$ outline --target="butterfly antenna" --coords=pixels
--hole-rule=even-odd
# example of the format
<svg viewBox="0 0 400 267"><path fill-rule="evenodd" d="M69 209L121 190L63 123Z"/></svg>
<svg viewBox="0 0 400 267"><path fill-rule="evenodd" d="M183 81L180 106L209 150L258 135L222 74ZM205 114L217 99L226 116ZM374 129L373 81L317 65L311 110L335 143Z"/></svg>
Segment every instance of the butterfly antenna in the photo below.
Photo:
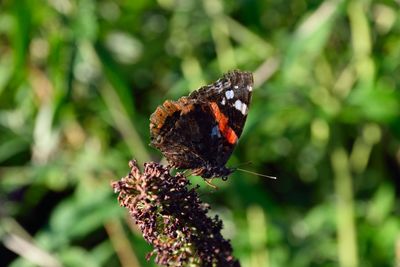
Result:
<svg viewBox="0 0 400 267"><path fill-rule="evenodd" d="M258 173L243 169L237 168L235 169L237 170L248 173L253 174L257 176L263 177L271 179L277 179L277 177L275 176L271 176L263 174Z"/></svg>

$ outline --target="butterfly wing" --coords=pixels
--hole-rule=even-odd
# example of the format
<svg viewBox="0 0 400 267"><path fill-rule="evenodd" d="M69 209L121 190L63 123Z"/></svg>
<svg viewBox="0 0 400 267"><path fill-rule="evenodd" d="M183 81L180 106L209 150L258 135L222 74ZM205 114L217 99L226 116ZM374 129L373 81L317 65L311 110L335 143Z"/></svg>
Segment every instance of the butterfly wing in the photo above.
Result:
<svg viewBox="0 0 400 267"><path fill-rule="evenodd" d="M251 98L251 93L253 82L251 72L233 71L226 74L220 79L211 85L205 86L194 92L187 97L183 97L176 101L166 101L151 115L150 122L151 145L161 150L170 163L176 167L193 169L208 166L216 167L225 165L235 146L242 132Z"/></svg>
<svg viewBox="0 0 400 267"><path fill-rule="evenodd" d="M237 70L235 70L225 74L221 79L210 85L203 87L189 95L188 99L200 99L208 103L211 107L215 121L218 123L218 129L221 136L219 141L219 145L214 153L219 156L213 158L213 165L224 165L227 161L235 148L236 144L242 133L247 117L248 110L251 100L253 85L253 77L251 73Z"/></svg>
<svg viewBox="0 0 400 267"><path fill-rule="evenodd" d="M150 116L151 145L159 149L172 165L179 168L194 169L199 168L206 165L212 154L218 144L218 138L208 136L215 124L214 119L208 104L188 99L185 97L175 101L166 101Z"/></svg>

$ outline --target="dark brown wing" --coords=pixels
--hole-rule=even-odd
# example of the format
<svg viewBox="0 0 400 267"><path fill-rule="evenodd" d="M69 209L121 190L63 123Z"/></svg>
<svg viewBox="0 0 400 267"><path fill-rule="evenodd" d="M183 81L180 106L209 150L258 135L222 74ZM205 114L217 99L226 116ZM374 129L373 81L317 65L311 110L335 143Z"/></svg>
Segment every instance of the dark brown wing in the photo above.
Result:
<svg viewBox="0 0 400 267"><path fill-rule="evenodd" d="M162 152L169 162L177 167L194 169L206 166L224 166L231 154L242 132L251 98L253 82L252 74L248 72L233 71L226 74L220 79L211 85L205 86L194 92L187 97L183 97L176 101L166 101L151 115L150 122L151 144Z"/></svg>
<svg viewBox="0 0 400 267"><path fill-rule="evenodd" d="M224 76L212 84L203 87L191 93L188 98L191 99L200 99L209 103L215 103L214 108L215 117L217 117L219 112L220 114L227 119L227 126L219 125L223 127L232 129L235 135L236 139L234 143L230 142L235 138L231 136L231 140L227 140L230 135L224 137L223 144L219 146L216 152L219 156L216 163L218 165L224 165L227 161L235 148L236 144L242 133L247 117L248 110L250 105L252 95L253 83L253 78L252 73L238 70L234 70L225 74Z"/></svg>
<svg viewBox="0 0 400 267"><path fill-rule="evenodd" d="M195 169L204 166L209 162L214 162L216 155L219 139L217 134L211 135L212 129L215 129L216 124L208 104L204 103L198 103L185 97L175 101L165 101L163 105L158 107L156 111L151 116L150 121L151 145L159 149L172 165L179 168Z"/></svg>

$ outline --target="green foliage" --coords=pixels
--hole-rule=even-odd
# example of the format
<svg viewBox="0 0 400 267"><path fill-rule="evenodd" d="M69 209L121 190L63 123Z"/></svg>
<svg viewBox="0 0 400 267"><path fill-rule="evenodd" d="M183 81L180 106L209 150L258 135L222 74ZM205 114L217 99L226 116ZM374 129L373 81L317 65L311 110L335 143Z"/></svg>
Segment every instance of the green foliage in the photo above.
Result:
<svg viewBox="0 0 400 267"><path fill-rule="evenodd" d="M128 173L128 160L135 158L140 162L160 159L160 153L149 147L148 117L166 98L177 98L217 78L227 70L237 68L254 72L257 85L245 130L229 164L235 166L251 160L247 169L278 176L278 180L266 180L236 171L227 182L216 181L220 189L214 193L200 178L193 178L194 183L201 184L204 198L223 219L226 237L231 239L235 254L244 266L400 266L399 171L400 167L400 16L398 3L387 1L330 0L322 1L177 1L169 0L147 1L97 1L91 0L49 1L7 0L0 3L0 235L4 248L0 248L2 265L17 266L150 266L143 256L150 250L112 194L109 182Z"/></svg>

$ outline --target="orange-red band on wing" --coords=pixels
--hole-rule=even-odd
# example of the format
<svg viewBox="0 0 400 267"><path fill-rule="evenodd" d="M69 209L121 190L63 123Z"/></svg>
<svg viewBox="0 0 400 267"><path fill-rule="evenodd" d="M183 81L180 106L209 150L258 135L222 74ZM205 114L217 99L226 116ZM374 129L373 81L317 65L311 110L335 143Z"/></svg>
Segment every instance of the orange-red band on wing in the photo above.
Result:
<svg viewBox="0 0 400 267"><path fill-rule="evenodd" d="M236 134L233 129L229 127L228 123L228 119L220 110L216 102L211 102L210 104L215 118L218 123L218 127L221 133L227 141L231 144L235 144L238 139L237 135Z"/></svg>

